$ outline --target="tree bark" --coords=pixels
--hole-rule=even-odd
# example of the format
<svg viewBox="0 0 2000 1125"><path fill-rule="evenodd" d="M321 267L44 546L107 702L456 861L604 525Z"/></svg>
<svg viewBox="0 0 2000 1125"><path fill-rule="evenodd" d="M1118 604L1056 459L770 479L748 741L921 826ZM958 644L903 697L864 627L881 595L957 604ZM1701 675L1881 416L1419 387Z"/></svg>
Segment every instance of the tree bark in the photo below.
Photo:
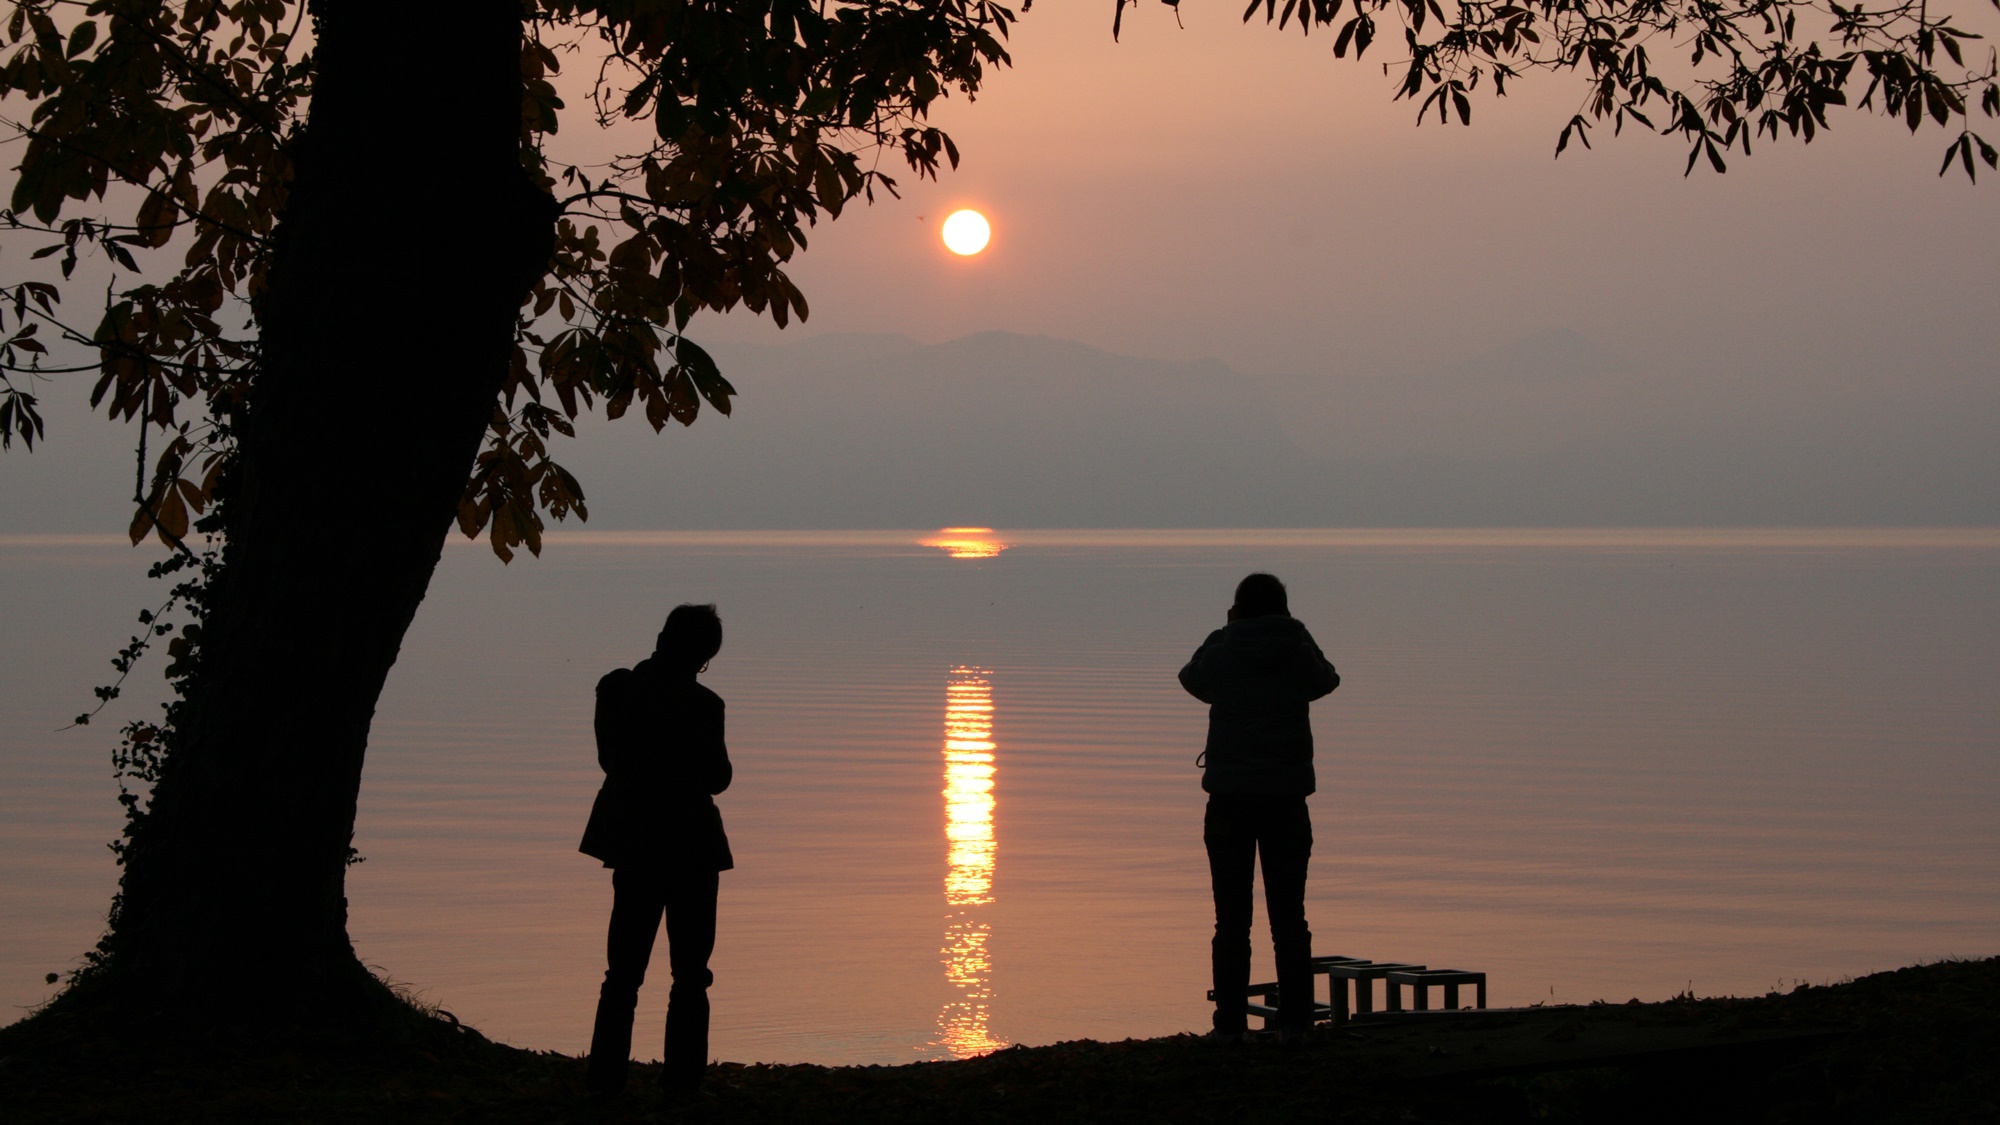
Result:
<svg viewBox="0 0 2000 1125"><path fill-rule="evenodd" d="M520 6L501 0L406 4L372 0L315 0L316 86L293 189L274 239L269 287L258 299L262 360L239 426L240 457L224 496L226 542L179 736L130 851L110 947L113 974L175 1008L248 1002L263 1010L326 1011L376 987L359 964L348 939L344 879L369 728L380 691L430 581L509 361L519 306L549 260L554 201L525 174L521 156Z"/></svg>

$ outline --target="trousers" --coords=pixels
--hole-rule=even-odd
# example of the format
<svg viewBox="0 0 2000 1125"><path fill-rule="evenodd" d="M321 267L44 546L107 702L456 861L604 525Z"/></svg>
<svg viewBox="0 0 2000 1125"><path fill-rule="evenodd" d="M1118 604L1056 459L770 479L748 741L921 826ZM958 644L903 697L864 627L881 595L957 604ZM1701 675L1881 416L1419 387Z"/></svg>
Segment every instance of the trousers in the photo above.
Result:
<svg viewBox="0 0 2000 1125"><path fill-rule="evenodd" d="M1211 794L1204 819L1204 839L1209 861L1216 920L1212 949L1212 980L1216 998L1212 1026L1222 1033L1247 1031L1247 995L1250 975L1253 871L1261 856L1266 905L1277 968L1280 1027L1308 1027L1313 1019L1312 939L1304 909L1304 894L1312 841L1310 815L1304 797L1265 797Z"/></svg>
<svg viewBox="0 0 2000 1125"><path fill-rule="evenodd" d="M623 1089L627 1075L637 1000L663 918L668 937L671 986L665 1028L662 1084L670 1089L691 1091L698 1086L707 1065L710 1014L707 990L714 979L707 965L715 942L719 877L714 870L614 868L614 897L607 938L607 967L595 1016L586 1083L592 1091L615 1092Z"/></svg>

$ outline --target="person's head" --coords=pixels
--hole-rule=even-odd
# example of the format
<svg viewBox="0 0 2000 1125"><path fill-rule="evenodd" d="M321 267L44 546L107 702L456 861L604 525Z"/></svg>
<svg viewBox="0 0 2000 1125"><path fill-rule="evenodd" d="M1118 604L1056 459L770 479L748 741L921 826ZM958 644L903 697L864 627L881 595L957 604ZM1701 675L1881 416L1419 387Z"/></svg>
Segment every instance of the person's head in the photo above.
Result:
<svg viewBox="0 0 2000 1125"><path fill-rule="evenodd" d="M1237 586L1229 616L1233 620L1266 616L1289 616L1287 592L1283 583L1271 574L1259 572L1246 576Z"/></svg>
<svg viewBox="0 0 2000 1125"><path fill-rule="evenodd" d="M657 639L655 654L678 671L698 671L718 653L722 643L722 626L714 604L682 604L671 610Z"/></svg>

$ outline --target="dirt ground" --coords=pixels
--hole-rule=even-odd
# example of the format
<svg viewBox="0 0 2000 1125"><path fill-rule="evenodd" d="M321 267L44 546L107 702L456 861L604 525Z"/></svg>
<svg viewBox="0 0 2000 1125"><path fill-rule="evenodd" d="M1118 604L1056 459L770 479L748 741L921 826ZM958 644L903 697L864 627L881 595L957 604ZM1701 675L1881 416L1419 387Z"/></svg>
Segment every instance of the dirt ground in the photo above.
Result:
<svg viewBox="0 0 2000 1125"><path fill-rule="evenodd" d="M651 1068L639 1068L628 1096L605 1106L584 1101L582 1060L496 1045L474 1032L434 1018L400 1045L320 1043L304 1050L240 1039L227 1046L155 1030L144 1036L110 1035L58 1008L0 1031L0 1121L24 1124L81 1122L678 1122L1327 1122L2000 1122L2000 958L1932 964L1764 997L1520 1009L1480 1014L1414 1013L1322 1031L1302 1049L1261 1040L1220 1048L1192 1036L1010 1048L980 1059L885 1067L719 1064L694 1100L668 1102L650 1086Z"/></svg>

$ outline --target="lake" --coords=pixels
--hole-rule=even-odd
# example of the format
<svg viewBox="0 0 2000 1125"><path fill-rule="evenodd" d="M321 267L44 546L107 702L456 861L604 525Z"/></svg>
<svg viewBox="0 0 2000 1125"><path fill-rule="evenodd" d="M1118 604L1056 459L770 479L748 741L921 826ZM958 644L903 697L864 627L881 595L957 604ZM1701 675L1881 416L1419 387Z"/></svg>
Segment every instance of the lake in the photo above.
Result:
<svg viewBox="0 0 2000 1125"><path fill-rule="evenodd" d="M374 722L350 885L352 932L362 959L497 1039L574 1053L588 1046L610 875L574 849L598 781L589 725L594 680L645 655L664 612L680 600L717 603L727 639L705 680L727 700L735 785L719 799L739 864L723 877L712 1050L726 1060L891 1063L1078 1038L1113 1039L1204 1029L1209 925L1198 769L1206 709L1179 690L1174 672L1223 615L1235 581L1253 568L1275 571L1344 680L1314 711L1320 782L1308 903L1317 951L1486 971L1494 1005L1753 993L2000 948L2000 530L1929 530L572 533L504 568L481 547L453 541ZM157 660L92 728L57 732L86 702L139 607L159 599L140 573L149 554L92 537L0 537L8 636L0 660L0 1004L31 1007L95 938L117 874L104 847L119 825L107 756L115 723L156 705ZM642 996L637 1052L654 1055L665 998L665 956ZM1259 905L1257 979L1272 971Z"/></svg>

